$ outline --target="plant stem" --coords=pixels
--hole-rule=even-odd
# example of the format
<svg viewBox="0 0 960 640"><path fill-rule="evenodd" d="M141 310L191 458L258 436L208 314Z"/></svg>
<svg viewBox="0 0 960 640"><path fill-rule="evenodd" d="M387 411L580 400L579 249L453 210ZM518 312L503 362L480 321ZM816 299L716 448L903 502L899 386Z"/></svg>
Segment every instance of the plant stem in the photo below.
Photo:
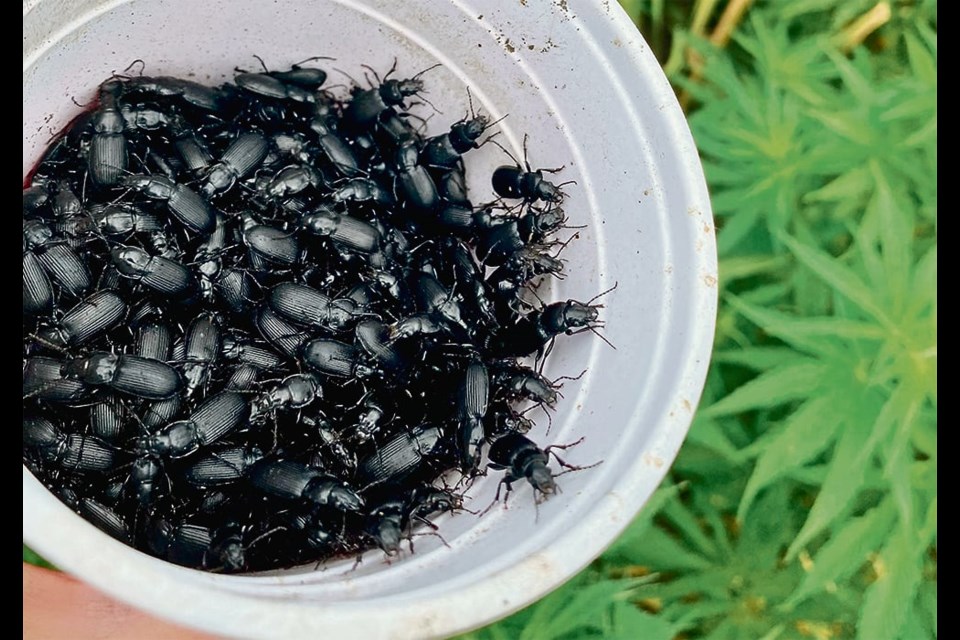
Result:
<svg viewBox="0 0 960 640"><path fill-rule="evenodd" d="M844 53L848 53L861 44L867 37L885 24L891 19L892 13L889 1L882 0L868 11L855 20L839 33L836 39L839 47Z"/></svg>

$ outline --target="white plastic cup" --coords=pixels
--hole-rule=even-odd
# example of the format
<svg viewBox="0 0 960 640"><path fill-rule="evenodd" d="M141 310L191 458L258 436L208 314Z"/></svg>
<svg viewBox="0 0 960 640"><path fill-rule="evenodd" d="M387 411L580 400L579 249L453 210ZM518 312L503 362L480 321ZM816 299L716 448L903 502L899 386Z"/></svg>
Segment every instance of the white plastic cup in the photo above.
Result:
<svg viewBox="0 0 960 640"><path fill-rule="evenodd" d="M25 0L23 6L23 171L25 177L51 136L75 116L103 79L142 58L146 74L182 76L213 84L230 79L237 65L258 69L254 53L275 69L312 56L332 56L330 84L350 82L334 66L363 81L362 63L384 74L397 59L396 77L409 77L440 61L443 66L424 75L429 100L443 112L417 107L435 133L465 116L469 86L475 107L495 118L509 114L500 125L500 141L521 156L523 134L529 134L529 162L535 167L565 167L550 179L577 182L564 187L570 225L587 225L563 254L569 276L546 291L548 298L587 300L617 283L617 289L600 299L605 335L616 351L591 334L560 338L548 364L549 376L587 374L565 385L548 435L542 415L532 437L542 445L584 440L563 454L570 463L597 467L561 476L561 492L535 508L531 487L518 482L507 509L495 507L482 517L466 513L436 519L448 547L433 536L416 537L416 552L387 564L381 552L369 552L355 571L353 560L250 576L208 574L168 564L118 543L70 511L23 468L23 540L58 566L115 597L157 615L213 633L248 638L422 638L446 636L490 623L536 600L580 571L625 529L662 480L683 441L700 397L711 350L717 301L716 248L710 206L696 149L672 90L643 39L616 2L454 0L442 1L338 0L81 0ZM490 143L468 156L471 197L477 202L493 199L487 179L495 166L512 162ZM471 508L482 509L492 501L501 472L492 472L469 490Z"/></svg>

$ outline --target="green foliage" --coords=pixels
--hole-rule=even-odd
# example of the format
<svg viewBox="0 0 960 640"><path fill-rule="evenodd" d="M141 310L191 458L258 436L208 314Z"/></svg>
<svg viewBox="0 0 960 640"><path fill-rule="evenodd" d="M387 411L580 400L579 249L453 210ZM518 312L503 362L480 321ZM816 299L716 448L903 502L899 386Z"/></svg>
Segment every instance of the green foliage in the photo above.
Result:
<svg viewBox="0 0 960 640"><path fill-rule="evenodd" d="M55 567L26 545L24 543L23 548L23 562L46 568L55 568Z"/></svg>
<svg viewBox="0 0 960 640"><path fill-rule="evenodd" d="M622 4L647 37L688 107L689 121L702 156L717 221L722 292L715 355L699 413L666 485L619 541L573 582L520 613L469 638L562 638L599 637L749 639L817 638L919 639L936 637L937 437L937 9L934 1L818 0L765 0L751 4L724 48L707 41L724 12L743 2L708 0L667 3L656 0L623 0Z"/></svg>

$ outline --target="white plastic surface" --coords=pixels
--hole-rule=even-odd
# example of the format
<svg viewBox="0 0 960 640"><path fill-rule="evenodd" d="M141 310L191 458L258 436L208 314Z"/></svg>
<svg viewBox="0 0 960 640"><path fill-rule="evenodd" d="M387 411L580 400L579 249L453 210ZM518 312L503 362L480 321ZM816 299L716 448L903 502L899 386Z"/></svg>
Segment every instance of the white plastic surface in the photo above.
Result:
<svg viewBox="0 0 960 640"><path fill-rule="evenodd" d="M23 469L23 541L60 567L116 597L154 613L211 632L237 637L412 638L442 637L483 625L525 606L574 575L607 547L634 517L666 473L684 439L701 392L712 346L717 296L716 248L711 213L697 152L671 88L638 32L614 1L348 0L133 0L129 1L27 0L23 17L23 170L25 176L52 135L72 118L102 80L142 58L148 75L177 75L215 84L230 78L236 65L257 68L254 53L276 69L315 55L334 56L329 83L350 83L333 66L364 82L362 63L384 74L397 58L397 76L406 78L439 61L444 65L425 74L429 100L443 111L435 115L427 105L414 108L437 133L465 115L469 85L476 108L503 120L501 141L521 154L523 134L529 133L529 160L533 166L564 167L556 181L573 180L564 206L573 225L588 225L564 252L569 278L551 287L549 298L587 300L617 283L617 289L601 299L605 333L616 351L589 334L559 340L546 371L552 377L588 371L579 381L566 383L549 435L542 415L533 436L541 445L585 440L564 455L573 464L603 464L559 478L562 493L541 504L536 515L530 487L517 485L506 510L497 506L482 518L466 513L437 519L448 548L433 536L416 537L416 551L386 565L382 552L369 552L354 572L350 561L253 576L211 575L170 565L118 543L73 514ZM467 158L473 202L492 199L486 177L498 165L510 162L495 145L485 145ZM492 473L471 488L470 507L481 510L491 502L500 474Z"/></svg>

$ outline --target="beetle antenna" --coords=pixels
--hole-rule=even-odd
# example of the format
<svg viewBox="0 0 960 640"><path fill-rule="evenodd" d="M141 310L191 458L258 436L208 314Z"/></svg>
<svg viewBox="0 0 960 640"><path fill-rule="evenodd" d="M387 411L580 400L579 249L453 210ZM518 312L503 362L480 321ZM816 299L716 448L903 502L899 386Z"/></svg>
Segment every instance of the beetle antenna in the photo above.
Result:
<svg viewBox="0 0 960 640"><path fill-rule="evenodd" d="M597 330L597 327L592 326L585 328L593 333L614 350L617 350L615 346L605 337Z"/></svg>
<svg viewBox="0 0 960 640"><path fill-rule="evenodd" d="M269 70L263 59L259 55L255 54L252 54L252 58L253 56L260 64L262 68L264 73L268 73L270 71Z"/></svg>
<svg viewBox="0 0 960 640"><path fill-rule="evenodd" d="M360 85L351 75L344 71L338 68L334 67L333 66L333 70L343 75L350 80L354 87L359 87ZM331 85L328 89L333 87L339 85Z"/></svg>
<svg viewBox="0 0 960 640"><path fill-rule="evenodd" d="M137 76L142 76L145 70L146 66L144 60L139 58L132 61L123 71L125 73L130 72L139 62L140 70Z"/></svg>
<svg viewBox="0 0 960 640"><path fill-rule="evenodd" d="M442 66L442 63L437 63L424 69L412 77L411 80L415 80L426 73L438 67ZM397 65L395 60L394 67Z"/></svg>
<svg viewBox="0 0 960 640"><path fill-rule="evenodd" d="M566 165L561 165L560 167L552 168L542 168L538 169L542 172L549 173L553 174L561 172L565 169ZM564 185L572 183L575 184L577 183L574 181L568 181L570 182L561 183ZM558 187L563 185L555 185Z"/></svg>
<svg viewBox="0 0 960 640"><path fill-rule="evenodd" d="M278 532L285 528L282 526L276 526L259 535L248 543L246 546L248 550L256 544L265 538Z"/></svg>
<svg viewBox="0 0 960 640"><path fill-rule="evenodd" d="M394 57L394 60L392 66L384 77L384 82L396 71L398 63L397 57ZM380 82L379 76L377 77L378 83Z"/></svg>
<svg viewBox="0 0 960 640"><path fill-rule="evenodd" d="M500 123L506 119L510 114L506 114L495 120L489 121L484 127L484 131ZM492 135L498 135L498 133Z"/></svg>
<svg viewBox="0 0 960 640"><path fill-rule="evenodd" d="M466 90L468 98L469 112L471 119L475 119L476 117L472 100L472 93L469 86L467 85Z"/></svg>
<svg viewBox="0 0 960 640"><path fill-rule="evenodd" d="M581 373L574 377L568 376L561 376L553 380L552 383L554 385L561 381L576 381L581 379L586 373L588 369L584 369Z"/></svg>
<svg viewBox="0 0 960 640"><path fill-rule="evenodd" d="M492 136L487 140L497 146L513 160L516 166L520 167L520 164L516 157L500 143L492 138Z"/></svg>
<svg viewBox="0 0 960 640"><path fill-rule="evenodd" d="M417 94L418 99L424 103L428 105L438 114L443 114L443 112L436 107L430 100L424 97L425 91L422 91Z"/></svg>
<svg viewBox="0 0 960 640"><path fill-rule="evenodd" d="M590 306L592 302L609 293L617 289L618 285L618 282L615 282L613 286L606 290L596 295L585 303L586 306Z"/></svg>
<svg viewBox="0 0 960 640"><path fill-rule="evenodd" d="M296 68L305 63L319 60L323 60L336 61L337 59L333 57L325 56L312 56L298 62L292 65L293 68Z"/></svg>
<svg viewBox="0 0 960 640"><path fill-rule="evenodd" d="M372 88L383 83L375 69L368 65L362 63L361 67L365 70L364 75L367 82ZM369 71L377 81L377 85L375 85L371 82L367 71ZM385 77L384 80L393 72L396 66L396 60L395 58L394 65Z"/></svg>
<svg viewBox="0 0 960 640"><path fill-rule="evenodd" d="M541 305L543 307L547 306L547 305L544 300L540 297L534 289L528 287L528 291L534 296Z"/></svg>
<svg viewBox="0 0 960 640"><path fill-rule="evenodd" d="M574 239L579 239L580 235L578 231L572 235L566 240L560 243L560 247L556 254L553 258L559 259L560 255Z"/></svg>
<svg viewBox="0 0 960 640"><path fill-rule="evenodd" d="M69 350L46 339L37 334L33 333L28 333L27 336L33 339L44 346L60 353L67 354Z"/></svg>

